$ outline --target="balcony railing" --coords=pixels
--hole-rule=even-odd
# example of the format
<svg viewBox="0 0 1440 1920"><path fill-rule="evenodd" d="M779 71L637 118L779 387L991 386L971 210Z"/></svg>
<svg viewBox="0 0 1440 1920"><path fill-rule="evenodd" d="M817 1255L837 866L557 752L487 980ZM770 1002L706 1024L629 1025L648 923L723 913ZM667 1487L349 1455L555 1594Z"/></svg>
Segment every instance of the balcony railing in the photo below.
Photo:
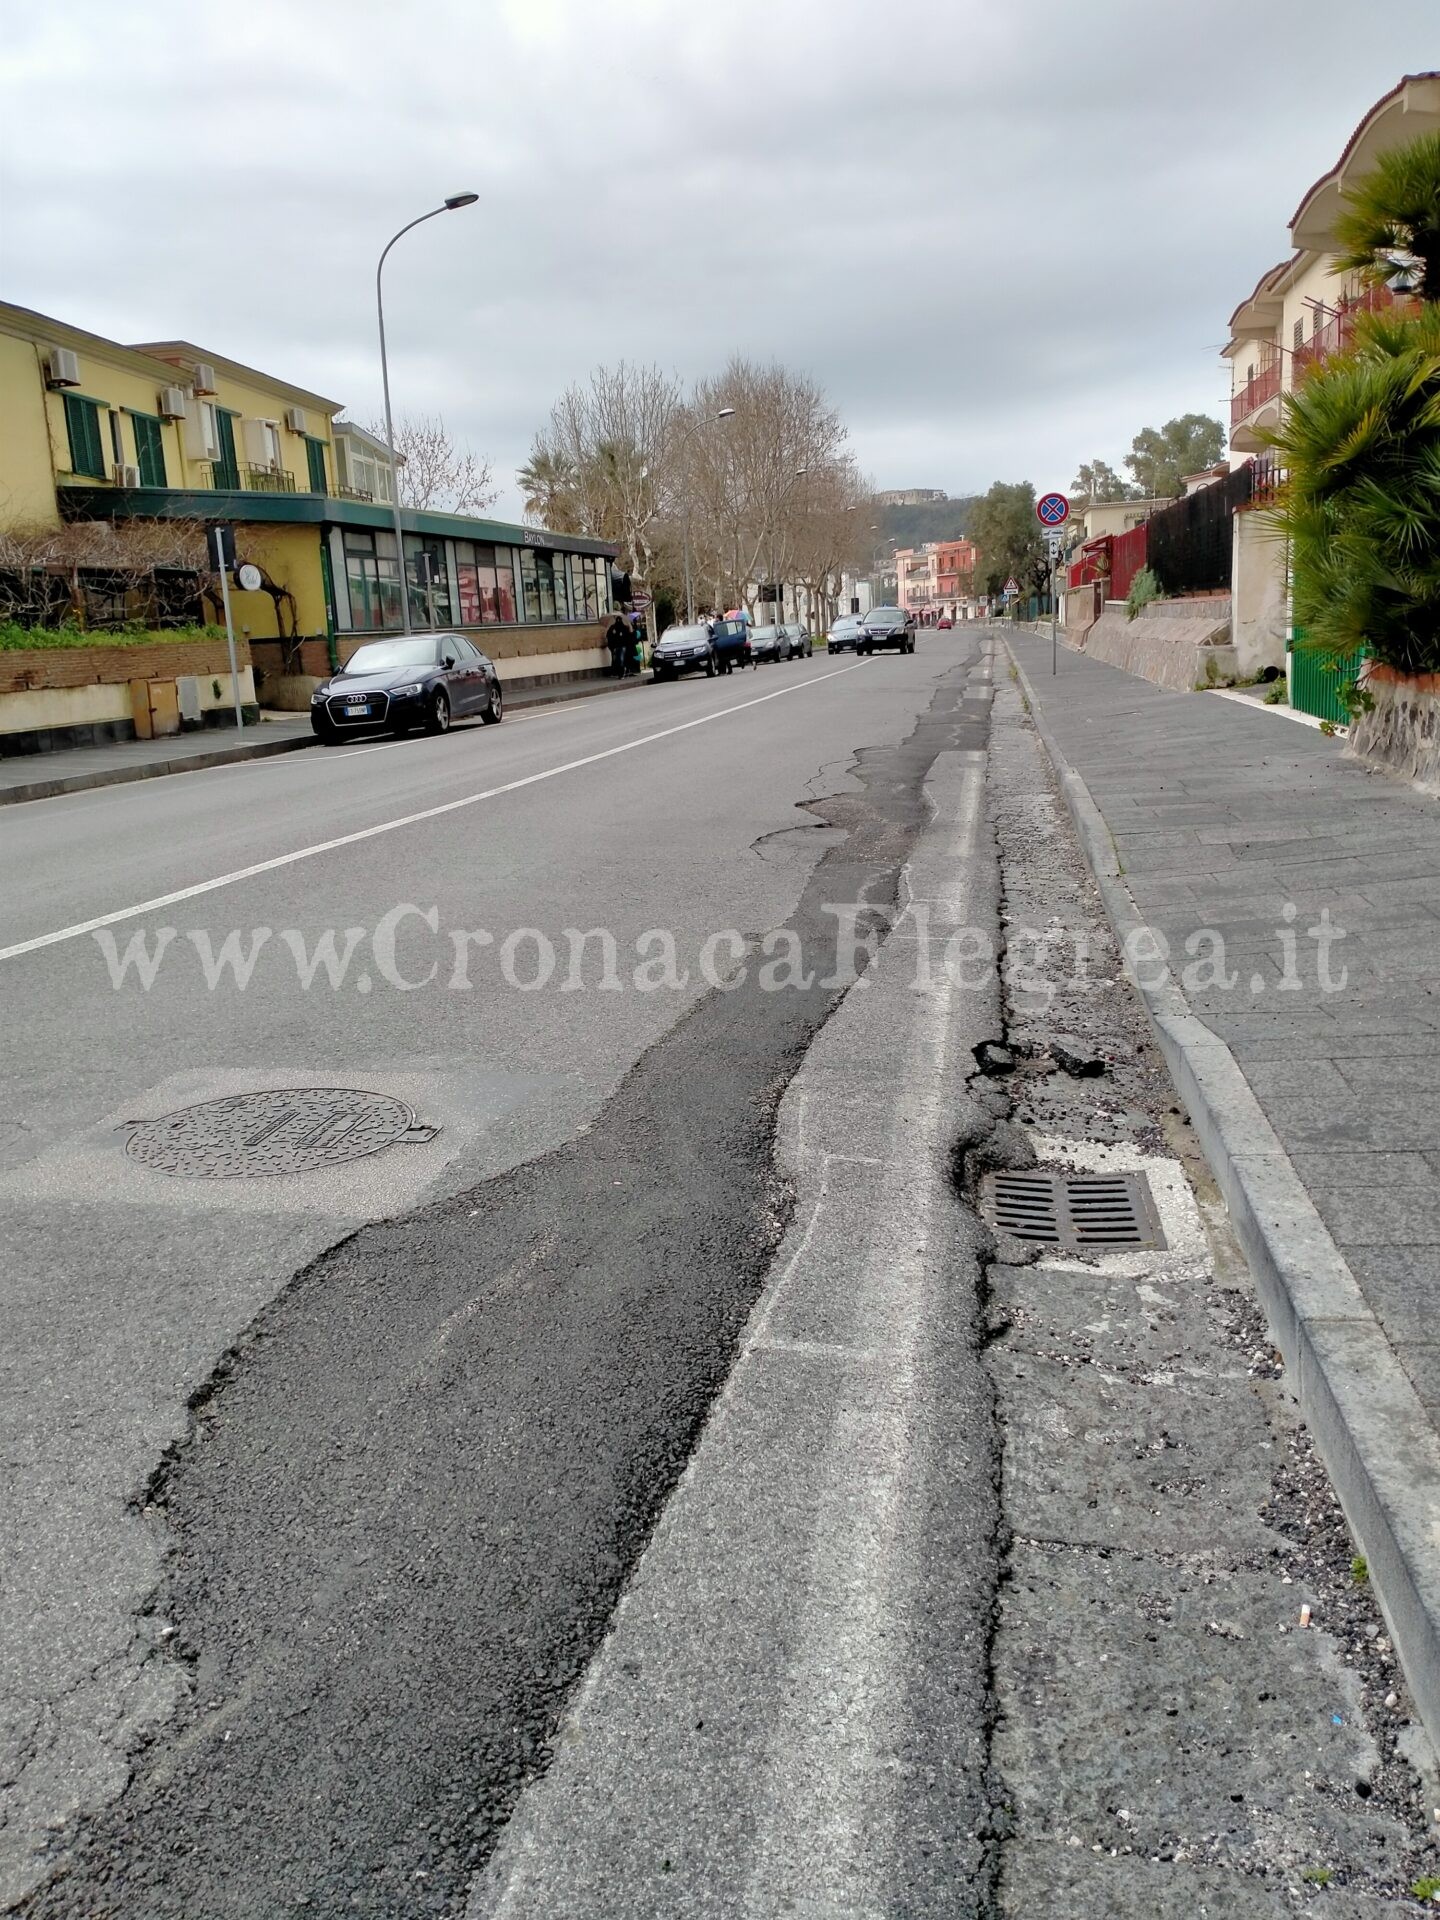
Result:
<svg viewBox="0 0 1440 1920"><path fill-rule="evenodd" d="M1251 492L1248 500L1238 503L1237 511L1266 508L1274 505L1278 489L1286 476L1274 452L1263 452L1255 456L1249 463L1251 474Z"/></svg>
<svg viewBox="0 0 1440 1920"><path fill-rule="evenodd" d="M293 493L297 491L294 475L288 471L256 465L249 465L244 469L246 490L275 493Z"/></svg>
<svg viewBox="0 0 1440 1920"><path fill-rule="evenodd" d="M1261 367L1253 377L1231 397L1231 428L1233 432L1263 406L1277 397L1280 391L1281 367L1278 358L1270 364Z"/></svg>
<svg viewBox="0 0 1440 1920"><path fill-rule="evenodd" d="M1344 300L1334 309L1317 306L1314 330L1309 339L1293 351L1292 384L1297 384L1308 371L1336 354L1347 351L1354 341L1357 320L1366 313L1403 314L1414 310L1418 303L1407 296L1397 296L1386 287L1369 287L1353 298Z"/></svg>

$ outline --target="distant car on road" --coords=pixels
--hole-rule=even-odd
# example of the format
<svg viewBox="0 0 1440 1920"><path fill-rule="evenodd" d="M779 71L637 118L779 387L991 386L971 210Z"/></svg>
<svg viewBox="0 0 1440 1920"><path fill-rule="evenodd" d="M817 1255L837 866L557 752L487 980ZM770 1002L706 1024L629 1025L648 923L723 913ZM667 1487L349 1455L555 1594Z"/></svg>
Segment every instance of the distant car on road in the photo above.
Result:
<svg viewBox="0 0 1440 1920"><path fill-rule="evenodd" d="M789 657L789 643L787 631L784 627L772 624L757 626L751 629L750 642L753 660L760 662L773 662Z"/></svg>
<svg viewBox="0 0 1440 1920"><path fill-rule="evenodd" d="M812 639L806 628L799 624L791 624L783 629L790 639L791 657L810 659L813 650Z"/></svg>
<svg viewBox="0 0 1440 1920"><path fill-rule="evenodd" d="M875 607L864 618L862 631L857 647L859 654L868 654L882 648L893 648L903 653L914 653L916 624L914 616L897 607Z"/></svg>
<svg viewBox="0 0 1440 1920"><path fill-rule="evenodd" d="M858 651L860 641L863 636L864 622L863 617L858 615L842 615L834 622L829 631L827 639L827 647L830 652L850 650Z"/></svg>
<svg viewBox="0 0 1440 1920"><path fill-rule="evenodd" d="M478 714L485 724L497 724L503 717L503 691L494 663L461 633L444 632L369 642L359 647L344 666L312 692L310 712L313 732L328 745L352 736L387 731L400 735L420 729L436 734L447 733L454 719Z"/></svg>
<svg viewBox="0 0 1440 1920"><path fill-rule="evenodd" d="M937 622L937 630L944 630L952 629L954 624L952 618L948 615L942 615Z"/></svg>
<svg viewBox="0 0 1440 1920"><path fill-rule="evenodd" d="M657 681L678 677L687 672L699 670L712 677L717 668L708 626L700 624L670 627L661 637L652 654L651 662L653 678Z"/></svg>

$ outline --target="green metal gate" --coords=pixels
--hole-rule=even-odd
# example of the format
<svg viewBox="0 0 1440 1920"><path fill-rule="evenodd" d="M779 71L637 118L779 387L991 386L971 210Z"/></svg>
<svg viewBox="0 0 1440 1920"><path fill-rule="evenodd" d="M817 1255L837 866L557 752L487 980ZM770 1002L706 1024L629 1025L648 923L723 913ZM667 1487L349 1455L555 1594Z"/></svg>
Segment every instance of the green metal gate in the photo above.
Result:
<svg viewBox="0 0 1440 1920"><path fill-rule="evenodd" d="M1356 679L1367 650L1362 648L1345 655L1326 654L1306 647L1298 630L1290 650L1291 682L1291 701L1295 710L1341 725L1348 724L1352 716L1341 691Z"/></svg>

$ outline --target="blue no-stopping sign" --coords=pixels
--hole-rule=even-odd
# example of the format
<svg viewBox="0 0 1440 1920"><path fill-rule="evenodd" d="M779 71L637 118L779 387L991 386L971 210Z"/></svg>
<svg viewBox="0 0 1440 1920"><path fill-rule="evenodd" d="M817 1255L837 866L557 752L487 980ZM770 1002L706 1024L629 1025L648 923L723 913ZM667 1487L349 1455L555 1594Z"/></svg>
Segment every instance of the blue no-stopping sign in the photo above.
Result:
<svg viewBox="0 0 1440 1920"><path fill-rule="evenodd" d="M1070 510L1068 499L1065 495L1057 492L1051 492L1041 496L1036 505L1036 514L1041 523L1048 528L1058 528L1068 519Z"/></svg>

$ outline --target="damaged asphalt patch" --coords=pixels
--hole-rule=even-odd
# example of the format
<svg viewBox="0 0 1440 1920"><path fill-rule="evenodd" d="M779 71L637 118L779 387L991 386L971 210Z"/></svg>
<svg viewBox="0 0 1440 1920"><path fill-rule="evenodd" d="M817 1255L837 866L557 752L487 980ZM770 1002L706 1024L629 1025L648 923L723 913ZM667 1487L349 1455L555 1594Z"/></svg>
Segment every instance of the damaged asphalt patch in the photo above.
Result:
<svg viewBox="0 0 1440 1920"><path fill-rule="evenodd" d="M529 1776L544 1768L561 1705L596 1646L727 1370L788 1214L788 1192L773 1170L774 1112L787 1083L840 996L837 987L759 991L753 954L746 983L710 995L636 1066L589 1131L559 1151L441 1204L365 1229L315 1263L258 1320L194 1404L192 1430L150 1490L155 1524L170 1534L169 1582L154 1602L190 1691L173 1724L141 1754L122 1799L88 1822L26 1914L268 1920L298 1912L421 1915L454 1912ZM863 900L882 914L893 907L906 854L925 817L921 788L931 763L978 723L962 706L961 673L950 676L906 743L856 756L861 791L814 809L847 836L816 865L790 924L819 980L833 973L836 926L824 903Z"/></svg>

